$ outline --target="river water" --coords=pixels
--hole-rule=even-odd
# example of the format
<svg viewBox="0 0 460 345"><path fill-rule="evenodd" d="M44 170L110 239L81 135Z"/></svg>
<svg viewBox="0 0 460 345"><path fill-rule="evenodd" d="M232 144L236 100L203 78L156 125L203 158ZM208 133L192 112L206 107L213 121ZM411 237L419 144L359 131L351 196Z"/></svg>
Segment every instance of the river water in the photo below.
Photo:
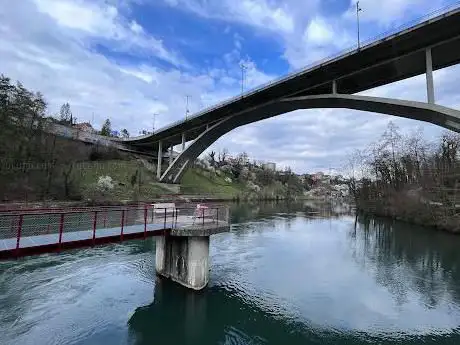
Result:
<svg viewBox="0 0 460 345"><path fill-rule="evenodd" d="M166 280L154 277L154 239L35 257L0 263L0 345L79 344L139 344L370 344L460 344L460 237L401 223L354 216L348 208L309 204L232 204L233 227L230 233L216 235L211 241L211 267L209 287L197 294Z"/></svg>

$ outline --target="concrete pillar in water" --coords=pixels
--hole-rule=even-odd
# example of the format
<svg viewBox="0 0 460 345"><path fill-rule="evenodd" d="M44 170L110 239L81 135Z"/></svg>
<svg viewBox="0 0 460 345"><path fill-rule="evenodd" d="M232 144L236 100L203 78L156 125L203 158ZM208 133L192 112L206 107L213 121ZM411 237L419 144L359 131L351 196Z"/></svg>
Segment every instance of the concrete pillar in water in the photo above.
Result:
<svg viewBox="0 0 460 345"><path fill-rule="evenodd" d="M427 100L429 104L435 104L434 87L433 76L432 63L432 59L431 48L426 49L426 73L427 93Z"/></svg>
<svg viewBox="0 0 460 345"><path fill-rule="evenodd" d="M158 150L157 167L157 178L159 179L161 178L161 174L162 156L162 143L163 142L159 141L158 145Z"/></svg>
<svg viewBox="0 0 460 345"><path fill-rule="evenodd" d="M178 283L186 287L196 290L201 290L208 284L209 278L209 244L210 236L176 236L166 235L157 237L156 244L156 272L160 275L169 278Z"/></svg>
<svg viewBox="0 0 460 345"><path fill-rule="evenodd" d="M185 144L186 142L185 137L185 133L186 132L182 133L182 153L185 149Z"/></svg>

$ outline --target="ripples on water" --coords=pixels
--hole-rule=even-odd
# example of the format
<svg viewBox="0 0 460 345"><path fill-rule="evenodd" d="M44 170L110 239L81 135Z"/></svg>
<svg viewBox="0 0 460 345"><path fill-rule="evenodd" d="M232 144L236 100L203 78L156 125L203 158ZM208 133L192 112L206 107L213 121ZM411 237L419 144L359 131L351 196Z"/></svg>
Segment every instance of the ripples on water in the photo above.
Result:
<svg viewBox="0 0 460 345"><path fill-rule="evenodd" d="M232 232L214 236L211 242L212 267L209 287L203 292L195 293L163 279L156 279L154 271L154 241L139 241L5 262L0 264L0 344L251 344L460 344L460 250L460 238L399 223L385 222L351 216L346 208L336 213L328 207L311 205L260 204L234 206Z"/></svg>

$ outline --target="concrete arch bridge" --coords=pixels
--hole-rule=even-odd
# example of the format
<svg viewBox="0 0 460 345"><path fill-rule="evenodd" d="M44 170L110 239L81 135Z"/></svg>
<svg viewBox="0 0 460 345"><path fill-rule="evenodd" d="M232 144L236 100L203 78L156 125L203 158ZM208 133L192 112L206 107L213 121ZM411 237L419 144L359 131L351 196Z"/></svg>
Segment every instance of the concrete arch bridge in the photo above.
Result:
<svg viewBox="0 0 460 345"><path fill-rule="evenodd" d="M425 121L460 133L460 111L436 104L433 80L433 71L458 64L460 60L460 9L458 5L437 16L433 14L428 15L428 19L416 25L349 51L335 58L315 65L210 108L206 109L183 121L176 122L159 130L153 134L132 138L114 140L126 147L141 152L157 153L157 176L161 182L179 183L188 166L204 151L223 135L241 126L300 109L331 108L343 108L391 115ZM419 75L426 74L426 102L422 102L356 95L360 92ZM161 164L164 154L169 150L169 166L165 171L161 171ZM182 151L176 156L172 154L172 148L177 145L181 145Z"/></svg>

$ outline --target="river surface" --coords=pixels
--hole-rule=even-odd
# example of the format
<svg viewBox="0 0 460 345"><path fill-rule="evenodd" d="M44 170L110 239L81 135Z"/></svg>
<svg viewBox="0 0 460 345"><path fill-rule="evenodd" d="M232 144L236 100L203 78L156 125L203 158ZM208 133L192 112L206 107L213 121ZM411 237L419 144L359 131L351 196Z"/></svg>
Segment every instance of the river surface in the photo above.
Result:
<svg viewBox="0 0 460 345"><path fill-rule="evenodd" d="M232 205L232 232L212 237L210 284L204 291L197 293L155 276L154 240L130 242L0 263L0 345L70 344L74 345L157 344L417 344L460 344L460 237L401 223L354 216L347 208L327 205L270 203Z"/></svg>

